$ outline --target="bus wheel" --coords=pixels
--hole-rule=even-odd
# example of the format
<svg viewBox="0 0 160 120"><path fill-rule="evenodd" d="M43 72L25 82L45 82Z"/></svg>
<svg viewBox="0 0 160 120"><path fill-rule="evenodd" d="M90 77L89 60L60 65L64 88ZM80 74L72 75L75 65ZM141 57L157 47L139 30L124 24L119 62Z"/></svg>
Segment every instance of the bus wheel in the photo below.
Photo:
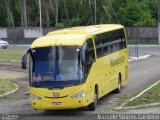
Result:
<svg viewBox="0 0 160 120"><path fill-rule="evenodd" d="M115 93L120 93L121 92L122 84L121 79L121 75L119 75L118 80L118 87L119 88L115 89Z"/></svg>
<svg viewBox="0 0 160 120"><path fill-rule="evenodd" d="M98 88L95 88L94 95L94 102L89 105L88 107L90 111L95 111L96 107L97 107L98 99Z"/></svg>

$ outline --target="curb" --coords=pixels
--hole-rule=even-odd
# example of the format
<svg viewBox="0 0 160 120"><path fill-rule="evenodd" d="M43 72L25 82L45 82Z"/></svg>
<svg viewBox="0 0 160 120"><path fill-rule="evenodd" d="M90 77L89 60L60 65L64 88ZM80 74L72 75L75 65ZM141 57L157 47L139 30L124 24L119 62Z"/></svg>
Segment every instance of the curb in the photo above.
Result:
<svg viewBox="0 0 160 120"><path fill-rule="evenodd" d="M2 98L11 94L19 90L19 88L17 84L15 83L13 84L17 87L15 89L5 93L1 95L0 94L0 98Z"/></svg>
<svg viewBox="0 0 160 120"><path fill-rule="evenodd" d="M14 60L0 60L0 62L7 62L16 63L20 63L20 61Z"/></svg>

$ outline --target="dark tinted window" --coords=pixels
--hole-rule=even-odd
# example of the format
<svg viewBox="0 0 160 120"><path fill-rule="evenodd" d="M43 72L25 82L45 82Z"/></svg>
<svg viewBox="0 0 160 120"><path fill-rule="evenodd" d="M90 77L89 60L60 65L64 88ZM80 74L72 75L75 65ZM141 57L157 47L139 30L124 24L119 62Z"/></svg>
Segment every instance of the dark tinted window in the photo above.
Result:
<svg viewBox="0 0 160 120"><path fill-rule="evenodd" d="M121 29L113 31L100 34L96 35L94 39L95 39L96 48L97 56L98 58L113 52L117 51L121 49L126 48L126 43L124 31L123 29Z"/></svg>
<svg viewBox="0 0 160 120"><path fill-rule="evenodd" d="M102 55L103 57L103 46L102 42L104 39L101 33L100 35L96 35L94 39L95 41L96 48L97 58L101 57Z"/></svg>
<svg viewBox="0 0 160 120"><path fill-rule="evenodd" d="M33 66L34 70L32 75L33 79L33 82L52 81L71 81L69 80L77 81L75 80L80 81L81 79L81 72L79 55L79 51L77 46L55 46L51 47L48 47L36 48L32 50L33 52L34 63Z"/></svg>
<svg viewBox="0 0 160 120"><path fill-rule="evenodd" d="M95 58L95 54L93 40L92 39L88 39L86 42L87 44L86 55L86 59L87 65L83 67L83 72L85 80L87 77L93 62L94 62Z"/></svg>
<svg viewBox="0 0 160 120"><path fill-rule="evenodd" d="M89 39L85 42L87 42L86 57L87 63L90 64L92 60L93 62L95 60L95 56L94 47L92 39Z"/></svg>

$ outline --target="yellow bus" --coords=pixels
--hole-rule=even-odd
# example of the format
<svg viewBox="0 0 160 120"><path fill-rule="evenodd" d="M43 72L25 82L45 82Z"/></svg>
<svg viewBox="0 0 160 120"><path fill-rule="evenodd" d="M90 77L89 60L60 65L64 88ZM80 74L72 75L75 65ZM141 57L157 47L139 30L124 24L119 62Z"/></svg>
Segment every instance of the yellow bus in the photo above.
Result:
<svg viewBox="0 0 160 120"><path fill-rule="evenodd" d="M100 25L96 25L77 27L68 28L51 32L46 35L35 40L30 47L23 55L22 60L22 68L26 70L27 58L29 53L29 86L31 106L35 109L42 110L72 109L77 108L84 107L88 107L91 111L95 110L99 99L111 91L120 92L122 86L127 82L128 78L128 55L127 42L124 27L118 24L104 24Z"/></svg>

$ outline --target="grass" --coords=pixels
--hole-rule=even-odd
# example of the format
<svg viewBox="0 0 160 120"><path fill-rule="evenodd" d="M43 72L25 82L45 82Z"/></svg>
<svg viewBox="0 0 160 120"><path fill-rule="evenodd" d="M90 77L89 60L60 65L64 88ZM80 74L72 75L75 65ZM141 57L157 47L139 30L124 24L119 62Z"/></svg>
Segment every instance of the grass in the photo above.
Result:
<svg viewBox="0 0 160 120"><path fill-rule="evenodd" d="M0 95L1 95L12 90L16 88L16 87L13 82L8 80L0 79Z"/></svg>
<svg viewBox="0 0 160 120"><path fill-rule="evenodd" d="M15 60L20 61L23 53L25 50L26 49L20 48L10 48L8 49L0 49L0 60Z"/></svg>
<svg viewBox="0 0 160 120"><path fill-rule="evenodd" d="M160 102L160 83L157 84L157 85L153 87L149 90L139 97L135 99L124 106L134 106L146 104L155 103Z"/></svg>
<svg viewBox="0 0 160 120"><path fill-rule="evenodd" d="M122 105L124 103L130 99L137 95L145 89L149 87L150 86L156 82L152 82L136 90L135 91L135 92L129 95L130 94L126 95L125 95L118 97L116 104L118 106ZM128 105L128 104L127 103L127 105Z"/></svg>
<svg viewBox="0 0 160 120"><path fill-rule="evenodd" d="M129 97L125 95L126 96L120 96L117 100L117 101L116 105L119 106L121 105L129 99Z"/></svg>

